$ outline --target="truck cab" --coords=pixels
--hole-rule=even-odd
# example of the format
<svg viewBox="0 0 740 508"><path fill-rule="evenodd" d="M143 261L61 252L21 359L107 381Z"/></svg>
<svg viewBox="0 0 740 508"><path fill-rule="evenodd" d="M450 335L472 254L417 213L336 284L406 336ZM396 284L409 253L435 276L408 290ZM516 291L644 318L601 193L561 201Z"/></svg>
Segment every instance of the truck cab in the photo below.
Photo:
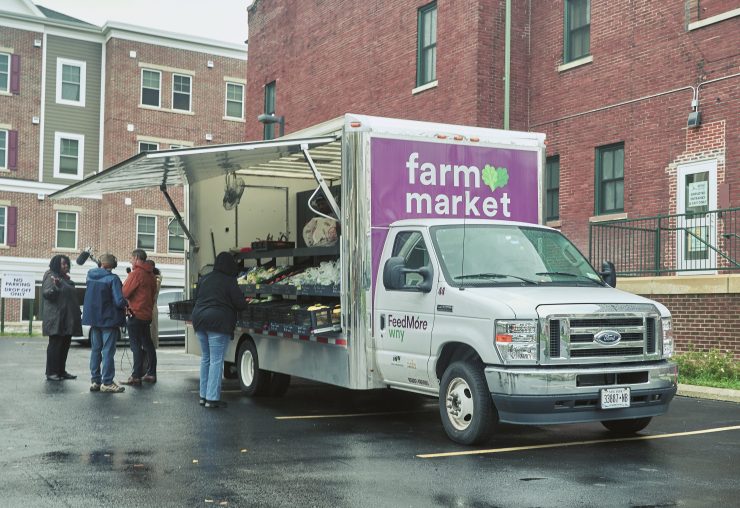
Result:
<svg viewBox="0 0 740 508"><path fill-rule="evenodd" d="M674 350L670 312L661 304L608 286L575 246L557 230L533 224L485 220L427 219L399 221L391 225L383 253L384 267L376 282L374 332L378 368L385 383L391 387L439 396L443 424L455 441L471 444L485 438L496 423L543 424L601 421L609 430L632 433L645 427L653 416L664 413L676 391L676 366L668 361Z"/></svg>

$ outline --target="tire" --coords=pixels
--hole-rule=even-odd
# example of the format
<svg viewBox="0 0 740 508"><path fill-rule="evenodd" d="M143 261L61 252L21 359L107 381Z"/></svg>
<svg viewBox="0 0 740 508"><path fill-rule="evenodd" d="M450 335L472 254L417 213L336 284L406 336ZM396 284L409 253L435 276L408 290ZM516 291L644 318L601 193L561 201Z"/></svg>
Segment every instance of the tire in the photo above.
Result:
<svg viewBox="0 0 740 508"><path fill-rule="evenodd" d="M458 361L449 365L442 377L440 389L439 408L443 426L448 436L452 441L465 445L472 445L482 443L490 437L498 418L480 362Z"/></svg>
<svg viewBox="0 0 740 508"><path fill-rule="evenodd" d="M627 435L636 433L647 427L651 421L652 417L644 417L644 418L613 420L601 421L602 425L611 432L620 435Z"/></svg>
<svg viewBox="0 0 740 508"><path fill-rule="evenodd" d="M280 397L284 396L288 389L291 381L291 376L286 374L279 373L273 372L272 375L268 395L272 397Z"/></svg>
<svg viewBox="0 0 740 508"><path fill-rule="evenodd" d="M270 386L270 372L265 370L259 369L259 360L256 346L252 340L248 339L241 344L238 351L236 366L241 390L248 396L261 396L267 393Z"/></svg>
<svg viewBox="0 0 740 508"><path fill-rule="evenodd" d="M237 379L239 376L235 364L232 362L224 362L223 377L230 380Z"/></svg>

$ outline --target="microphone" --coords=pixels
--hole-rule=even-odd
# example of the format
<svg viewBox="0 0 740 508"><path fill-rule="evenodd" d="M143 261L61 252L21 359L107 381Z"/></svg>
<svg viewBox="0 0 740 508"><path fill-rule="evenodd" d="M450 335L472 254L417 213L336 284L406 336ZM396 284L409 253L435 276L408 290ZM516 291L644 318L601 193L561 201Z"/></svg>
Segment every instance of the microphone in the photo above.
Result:
<svg viewBox="0 0 740 508"><path fill-rule="evenodd" d="M91 256L91 254L89 250L83 250L79 255L76 260L76 264L79 265L83 265Z"/></svg>
<svg viewBox="0 0 740 508"><path fill-rule="evenodd" d="M126 273L128 274L132 272L130 271L132 271L130 267L126 267Z"/></svg>

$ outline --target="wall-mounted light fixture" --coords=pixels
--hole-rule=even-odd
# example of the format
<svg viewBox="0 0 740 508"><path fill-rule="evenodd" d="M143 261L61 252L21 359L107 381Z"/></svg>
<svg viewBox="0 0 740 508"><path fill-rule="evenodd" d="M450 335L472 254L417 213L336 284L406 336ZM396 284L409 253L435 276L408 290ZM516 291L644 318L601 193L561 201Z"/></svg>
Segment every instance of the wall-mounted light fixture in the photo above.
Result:
<svg viewBox="0 0 740 508"><path fill-rule="evenodd" d="M699 102L698 99L698 88L694 91L694 96L691 102L692 111L689 114L687 122L687 128L695 128L701 126L701 113L698 109Z"/></svg>
<svg viewBox="0 0 740 508"><path fill-rule="evenodd" d="M209 68L213 68L214 66L214 61L212 60L208 60L207 63L207 67Z"/></svg>
<svg viewBox="0 0 740 508"><path fill-rule="evenodd" d="M273 113L271 114L261 114L257 117L258 121L264 124L279 124L279 137L284 137L284 131L285 121L284 116L278 116Z"/></svg>
<svg viewBox="0 0 740 508"><path fill-rule="evenodd" d="M39 124L40 122L40 117L38 116L33 116L32 119L32 124Z"/></svg>
<svg viewBox="0 0 740 508"><path fill-rule="evenodd" d="M42 40L40 39L34 39L34 47L41 47L42 45Z"/></svg>
<svg viewBox="0 0 740 508"><path fill-rule="evenodd" d="M211 133L206 133L205 136L205 140L208 141L212 141L213 139L213 137Z"/></svg>

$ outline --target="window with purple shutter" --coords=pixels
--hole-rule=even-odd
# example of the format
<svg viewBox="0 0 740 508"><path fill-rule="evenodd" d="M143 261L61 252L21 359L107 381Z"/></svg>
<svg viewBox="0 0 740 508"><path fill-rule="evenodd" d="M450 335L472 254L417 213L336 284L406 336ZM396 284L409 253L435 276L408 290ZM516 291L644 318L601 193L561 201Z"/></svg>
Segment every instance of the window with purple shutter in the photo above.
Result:
<svg viewBox="0 0 740 508"><path fill-rule="evenodd" d="M8 144L7 165L8 169L13 170L17 170L18 148L18 131L7 131L8 137Z"/></svg>
<svg viewBox="0 0 740 508"><path fill-rule="evenodd" d="M11 57L11 65L10 88L10 92L14 94L20 94L20 55L14 54Z"/></svg>
<svg viewBox="0 0 740 508"><path fill-rule="evenodd" d="M17 207L7 207L7 240L6 244L9 246L16 246L17 242Z"/></svg>

